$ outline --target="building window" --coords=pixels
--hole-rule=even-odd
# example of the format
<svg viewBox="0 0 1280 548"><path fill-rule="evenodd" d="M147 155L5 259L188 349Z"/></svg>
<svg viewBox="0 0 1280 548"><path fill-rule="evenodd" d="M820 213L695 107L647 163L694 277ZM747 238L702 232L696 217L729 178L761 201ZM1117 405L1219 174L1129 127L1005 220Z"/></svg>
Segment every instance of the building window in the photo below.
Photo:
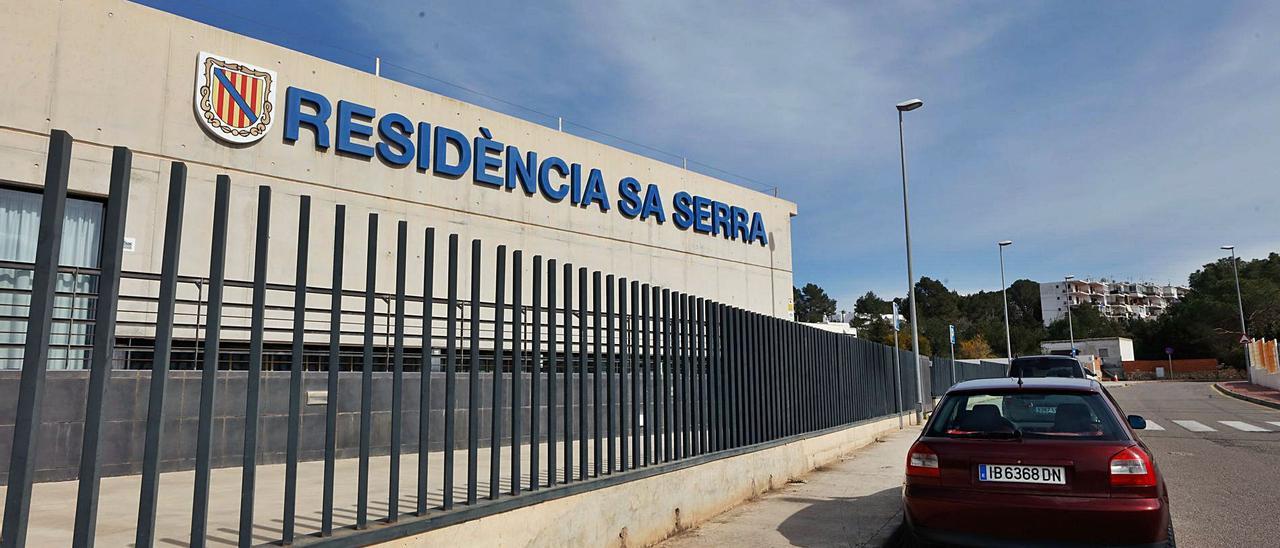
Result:
<svg viewBox="0 0 1280 548"><path fill-rule="evenodd" d="M1098 355L1103 358L1105 358L1109 356L1109 352L1107 348L1102 348L1098 349Z"/></svg>
<svg viewBox="0 0 1280 548"><path fill-rule="evenodd" d="M21 369L33 279L32 265L36 255L42 196L40 192L0 186L0 369ZM59 275L56 290L48 367L52 369L83 369L87 367L91 345L93 309L96 304L98 274L68 272ZM103 207L100 201L73 198L67 198L59 264L65 267L95 269L99 268Z"/></svg>

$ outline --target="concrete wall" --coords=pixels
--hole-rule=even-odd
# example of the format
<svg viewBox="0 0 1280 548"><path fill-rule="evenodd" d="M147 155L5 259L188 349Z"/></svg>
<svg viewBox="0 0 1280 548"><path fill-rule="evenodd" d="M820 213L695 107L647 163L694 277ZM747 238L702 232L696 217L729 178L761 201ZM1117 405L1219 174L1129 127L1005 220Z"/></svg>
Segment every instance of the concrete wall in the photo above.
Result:
<svg viewBox="0 0 1280 548"><path fill-rule="evenodd" d="M136 250L125 254L125 270L159 272L170 162L186 161L189 172L180 274L198 276L208 275L214 176L228 173L233 182L227 277L251 279L257 185L274 187L269 281L287 283L294 277L298 195L313 196L309 284L328 288L334 204L348 205L345 265L348 290L363 288L367 213L381 213L377 287L389 293L394 287L395 221L410 220L410 264L420 264L424 227L438 227L441 254L447 233L460 234L465 262L470 238L484 239L487 258L497 244L652 283L768 314L789 317L792 287L790 217L797 212L793 203L572 135L138 5L117 0L92 0L54 3L0 0L0 51L11 77L0 79L0 184L39 186L43 183L48 134L53 129L66 129L76 140L71 167L70 190L81 195L106 196L111 145L129 146L135 153L126 237L136 238ZM281 113L287 85L323 93L335 104L340 98L478 136L478 127L488 127L498 141L602 169L612 204L617 202L617 180L627 176L662 187L667 223L625 218L615 209L605 212L473 183L469 173L460 179L316 149L309 131L296 144L284 141L282 120L256 145L232 146L213 139L199 127L192 103L198 52L209 51L278 72L277 113ZM671 196L681 190L762 213L772 242L766 247L678 229L671 220ZM422 269L409 268L408 287L422 288ZM154 291L153 286L125 286L124 293ZM228 291L228 299L247 299L247 292ZM124 335L146 335L143 328L125 328ZM469 295L466 275L459 294Z"/></svg>
<svg viewBox="0 0 1280 548"><path fill-rule="evenodd" d="M552 547L575 546L611 547L651 545L683 530L694 527L747 500L870 443L879 435L898 427L898 418L890 417L748 453L709 462L580 494L552 500L387 543L382 546L433 546Z"/></svg>
<svg viewBox="0 0 1280 548"><path fill-rule="evenodd" d="M77 478L82 443L88 371L49 371L37 444L37 481L57 481ZM150 371L114 371L107 386L101 469L106 476L138 474L142 468ZM201 379L199 371L173 371L168 378L161 471L194 469ZM244 443L245 391L246 373L223 371L218 374L213 425L213 467L240 466ZM259 464L279 463L285 460L289 390L289 373L267 372L262 375L259 432ZM357 372L342 372L339 379L337 447L338 459L358 456L361 375ZM0 486L6 483L12 443L20 371L0 371ZM371 441L374 454L388 454L390 446L391 418L391 374L375 372ZM326 405L304 405L300 433L300 458L307 461L323 459ZM402 448L417 452L420 373L404 373ZM439 451L443 446L445 374L436 372L431 378L429 448ZM455 448L467 448L468 380L465 373L458 375ZM492 374L481 373L480 446L490 444ZM511 430L509 376L504 379L504 405L500 414L505 441L510 439ZM531 377L522 375L521 404L526 407L521 439L528 441L530 430L527 408L531 395ZM325 391L328 374L309 371L304 377L304 390ZM552 416L559 427L563 416L563 394ZM539 417L543 440L547 431L545 410ZM575 401L569 412L577 413L576 374L572 385ZM562 392L564 376L557 375L557 390ZM542 377L542 391L545 407L546 377ZM594 417L588 412L588 427L594 424ZM594 399L588 390L588 405Z"/></svg>

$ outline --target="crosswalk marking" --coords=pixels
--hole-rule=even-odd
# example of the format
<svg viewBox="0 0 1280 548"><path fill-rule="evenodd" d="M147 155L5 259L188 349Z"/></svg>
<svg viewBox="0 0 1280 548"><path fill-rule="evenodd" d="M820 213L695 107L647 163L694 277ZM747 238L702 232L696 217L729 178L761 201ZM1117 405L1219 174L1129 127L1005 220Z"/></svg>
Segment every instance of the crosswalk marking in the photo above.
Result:
<svg viewBox="0 0 1280 548"><path fill-rule="evenodd" d="M1146 430L1157 431L1164 431L1165 429L1164 427L1153 421L1147 419L1146 424Z"/></svg>
<svg viewBox="0 0 1280 548"><path fill-rule="evenodd" d="M1216 431L1215 429L1197 421L1191 420L1173 420L1174 423L1192 432L1212 432Z"/></svg>
<svg viewBox="0 0 1280 548"><path fill-rule="evenodd" d="M1241 421L1217 421L1220 423L1238 430L1249 432L1270 432L1270 430L1248 423Z"/></svg>
<svg viewBox="0 0 1280 548"><path fill-rule="evenodd" d="M1280 427L1280 421L1266 421L1270 424L1275 426Z"/></svg>

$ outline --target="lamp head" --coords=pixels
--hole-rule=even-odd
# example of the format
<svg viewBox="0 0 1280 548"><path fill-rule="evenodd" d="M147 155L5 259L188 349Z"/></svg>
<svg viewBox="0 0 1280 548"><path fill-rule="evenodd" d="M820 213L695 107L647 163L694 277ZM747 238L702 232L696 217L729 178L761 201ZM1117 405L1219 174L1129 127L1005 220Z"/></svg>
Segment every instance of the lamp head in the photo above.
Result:
<svg viewBox="0 0 1280 548"><path fill-rule="evenodd" d="M1076 278L1072 275L1066 275L1064 279L1067 281L1075 280L1073 279Z"/></svg>
<svg viewBox="0 0 1280 548"><path fill-rule="evenodd" d="M917 98L901 102L896 105L897 110L901 112L908 112L919 108L923 106L923 101Z"/></svg>
<svg viewBox="0 0 1280 548"><path fill-rule="evenodd" d="M997 242L1000 247L1011 245L1014 242L1011 240L1004 240Z"/></svg>
<svg viewBox="0 0 1280 548"><path fill-rule="evenodd" d="M1228 250L1232 250L1236 247L1233 245L1223 245L1219 247L1221 248L1219 249Z"/></svg>

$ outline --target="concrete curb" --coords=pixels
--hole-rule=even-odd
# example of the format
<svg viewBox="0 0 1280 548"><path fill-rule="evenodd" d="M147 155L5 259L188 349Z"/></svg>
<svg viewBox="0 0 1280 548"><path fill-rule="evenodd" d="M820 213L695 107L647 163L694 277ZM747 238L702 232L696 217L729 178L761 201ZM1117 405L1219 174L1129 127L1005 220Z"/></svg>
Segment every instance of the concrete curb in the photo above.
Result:
<svg viewBox="0 0 1280 548"><path fill-rule="evenodd" d="M1215 383L1211 386L1217 391L1223 395L1252 403L1275 409L1280 409L1280 403L1277 403L1249 396L1232 391L1222 386L1221 383Z"/></svg>

